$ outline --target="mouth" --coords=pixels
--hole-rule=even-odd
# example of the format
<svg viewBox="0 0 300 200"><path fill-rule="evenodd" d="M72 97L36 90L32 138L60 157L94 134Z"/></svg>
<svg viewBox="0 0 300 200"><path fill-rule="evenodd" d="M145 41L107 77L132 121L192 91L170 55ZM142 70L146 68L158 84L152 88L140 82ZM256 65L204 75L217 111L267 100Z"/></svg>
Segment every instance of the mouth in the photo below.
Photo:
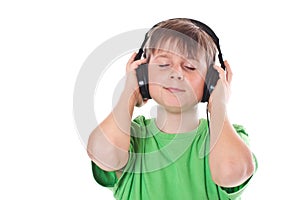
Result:
<svg viewBox="0 0 300 200"><path fill-rule="evenodd" d="M185 90L179 88L169 87L163 87L164 89L172 93L178 93L185 92Z"/></svg>

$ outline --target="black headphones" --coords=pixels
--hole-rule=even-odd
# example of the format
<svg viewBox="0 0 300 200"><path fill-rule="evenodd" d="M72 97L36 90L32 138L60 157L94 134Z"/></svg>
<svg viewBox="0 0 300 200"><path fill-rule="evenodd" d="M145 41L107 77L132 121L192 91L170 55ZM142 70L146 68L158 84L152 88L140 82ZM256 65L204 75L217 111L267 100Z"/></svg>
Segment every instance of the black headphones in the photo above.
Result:
<svg viewBox="0 0 300 200"><path fill-rule="evenodd" d="M151 99L150 92L149 94L148 75L148 63L140 65L136 70L136 73L140 92L144 100ZM215 70L213 66L209 66L206 74L204 87L203 96L201 102L208 102L210 95L212 92L219 78L219 73ZM204 23L191 19L186 19L190 21L200 29L209 35L213 41L217 48L218 52L218 58L222 68L225 70L225 66L222 55L219 43L219 39L218 38L211 28L204 24ZM140 60L144 52L144 48L146 43L149 38L148 33L159 24L159 23L155 25L146 33L145 38L134 60ZM182 18L176 18L179 19L184 19Z"/></svg>

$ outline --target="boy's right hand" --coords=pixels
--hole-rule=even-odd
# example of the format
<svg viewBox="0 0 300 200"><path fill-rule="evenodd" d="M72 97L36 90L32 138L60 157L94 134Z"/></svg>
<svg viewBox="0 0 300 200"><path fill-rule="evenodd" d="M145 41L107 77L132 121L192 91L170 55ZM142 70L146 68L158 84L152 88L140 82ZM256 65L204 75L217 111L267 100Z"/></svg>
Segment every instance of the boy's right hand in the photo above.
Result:
<svg viewBox="0 0 300 200"><path fill-rule="evenodd" d="M135 106L139 107L145 104L148 101L144 101L140 93L138 83L137 81L136 70L137 69L139 65L146 63L147 63L147 59L135 60L137 61L134 60L137 53L134 53L129 60L126 66L126 81L125 85L124 92L129 92L131 100L133 100Z"/></svg>

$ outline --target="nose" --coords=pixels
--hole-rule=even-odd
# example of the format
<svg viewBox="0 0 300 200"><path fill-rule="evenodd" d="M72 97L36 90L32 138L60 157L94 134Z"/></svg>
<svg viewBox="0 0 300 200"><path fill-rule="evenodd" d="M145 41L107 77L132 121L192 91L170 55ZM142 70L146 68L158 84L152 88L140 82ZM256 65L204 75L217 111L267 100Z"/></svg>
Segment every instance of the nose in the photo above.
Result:
<svg viewBox="0 0 300 200"><path fill-rule="evenodd" d="M179 80L183 80L183 76L181 75L173 76L175 75L170 75L171 80L172 79L176 79L177 78Z"/></svg>
<svg viewBox="0 0 300 200"><path fill-rule="evenodd" d="M170 79L174 79L183 80L184 78L183 74L181 70L172 70L169 76Z"/></svg>

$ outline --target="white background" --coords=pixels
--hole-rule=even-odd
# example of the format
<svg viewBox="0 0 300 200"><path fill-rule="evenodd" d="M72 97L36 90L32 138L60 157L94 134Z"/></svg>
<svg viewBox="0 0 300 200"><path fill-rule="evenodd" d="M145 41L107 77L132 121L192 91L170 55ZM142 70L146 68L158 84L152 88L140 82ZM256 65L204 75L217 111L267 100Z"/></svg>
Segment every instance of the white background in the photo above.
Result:
<svg viewBox="0 0 300 200"><path fill-rule="evenodd" d="M0 199L113 199L111 191L98 185L93 179L89 160L76 129L73 116L73 94L75 81L83 63L90 53L103 42L120 33L140 28L149 28L158 22L169 18L182 17L194 18L211 26L219 37L225 58L229 60L234 72L230 110L232 121L244 125L251 137L251 147L259 161L259 169L244 194L244 199L294 199L298 197L299 164L298 160L299 142L298 114L300 110L298 105L299 67L298 56L300 42L299 38L300 32L298 27L299 11L296 1L217 1L187 1L182 2L154 0L148 1L15 1L0 2L0 135L0 156L1 160L0 171ZM98 119L103 118L107 111L102 111L96 102L95 111ZM103 106L111 109L111 88L106 90L108 105ZM126 63L116 62L124 69Z"/></svg>

